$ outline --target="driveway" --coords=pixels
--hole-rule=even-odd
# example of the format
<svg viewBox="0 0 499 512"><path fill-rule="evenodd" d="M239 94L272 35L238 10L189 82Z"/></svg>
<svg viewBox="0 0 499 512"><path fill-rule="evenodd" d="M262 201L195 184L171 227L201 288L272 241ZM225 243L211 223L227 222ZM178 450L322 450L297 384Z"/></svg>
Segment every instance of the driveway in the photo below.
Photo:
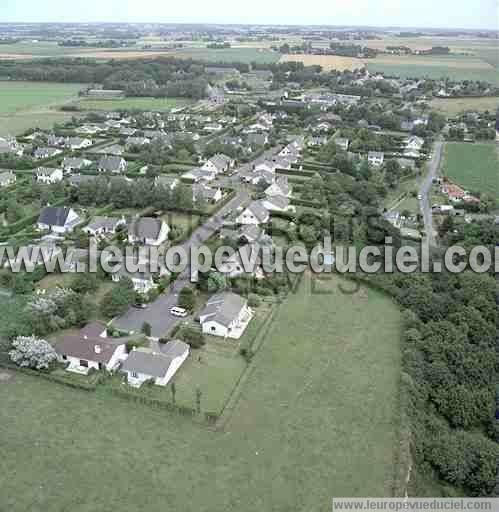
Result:
<svg viewBox="0 0 499 512"><path fill-rule="evenodd" d="M436 246L436 240L433 226L432 211L430 200L431 190L434 178L438 176L442 157L443 143L442 141L437 141L434 145L432 158L429 163L429 171L422 184L419 192L422 197L420 201L420 206L423 217L425 229L430 246Z"/></svg>

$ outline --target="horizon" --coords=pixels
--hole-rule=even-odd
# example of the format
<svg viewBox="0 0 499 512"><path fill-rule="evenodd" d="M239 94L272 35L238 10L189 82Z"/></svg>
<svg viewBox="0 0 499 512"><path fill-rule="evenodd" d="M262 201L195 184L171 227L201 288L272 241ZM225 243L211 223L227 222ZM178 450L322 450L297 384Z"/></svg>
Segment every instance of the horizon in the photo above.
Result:
<svg viewBox="0 0 499 512"><path fill-rule="evenodd" d="M61 0L24 1L4 0L0 10L0 18L3 24L151 24L269 26L293 26L352 27L367 28L445 30L499 31L498 4L496 0L484 0L479 8L471 9L468 0L446 0L436 3L431 0L422 0L416 5L406 0L381 0L375 4L366 0L314 0L301 12L295 9L291 13L286 3L280 0L269 5L262 0L257 0L249 5L220 0L214 10L212 5L202 4L196 0L187 0L180 5L168 6L157 0L143 0L139 2L132 0L110 0L104 4L95 0L89 0L83 5L72 6L68 20L67 5ZM330 17L331 23L323 23Z"/></svg>

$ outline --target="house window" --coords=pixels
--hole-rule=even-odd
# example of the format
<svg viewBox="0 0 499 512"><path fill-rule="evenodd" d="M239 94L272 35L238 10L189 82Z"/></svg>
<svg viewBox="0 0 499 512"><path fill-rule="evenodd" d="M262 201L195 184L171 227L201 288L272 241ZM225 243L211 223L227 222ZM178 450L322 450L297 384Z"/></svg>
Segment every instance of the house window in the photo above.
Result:
<svg viewBox="0 0 499 512"><path fill-rule="evenodd" d="M216 327L214 326L212 326L211 329L212 332L215 332L216 331Z"/></svg>
<svg viewBox="0 0 499 512"><path fill-rule="evenodd" d="M80 360L80 366L83 367L88 367L88 361L86 360Z"/></svg>
<svg viewBox="0 0 499 512"><path fill-rule="evenodd" d="M132 378L133 378L137 379L138 377L138 373L136 372L131 372L131 374Z"/></svg>

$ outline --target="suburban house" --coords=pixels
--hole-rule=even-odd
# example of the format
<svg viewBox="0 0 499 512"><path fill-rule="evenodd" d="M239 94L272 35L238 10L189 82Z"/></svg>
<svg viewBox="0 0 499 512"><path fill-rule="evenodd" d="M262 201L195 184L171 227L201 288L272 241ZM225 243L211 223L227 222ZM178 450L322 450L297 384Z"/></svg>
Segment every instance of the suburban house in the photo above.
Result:
<svg viewBox="0 0 499 512"><path fill-rule="evenodd" d="M208 170L201 168L195 168L182 174L182 179L190 181L197 183L201 181L213 181L216 176L216 172L212 170Z"/></svg>
<svg viewBox="0 0 499 512"><path fill-rule="evenodd" d="M129 137L126 141L126 146L129 147L134 147L134 146L138 147L142 147L151 143L150 139L145 137Z"/></svg>
<svg viewBox="0 0 499 512"><path fill-rule="evenodd" d="M76 335L67 335L58 343L54 347L61 362L69 363L66 370L72 372L86 375L92 369L99 370L104 369L110 371L117 369L119 365L126 357L126 348L125 343L121 340L110 340L106 335L106 331L104 325L97 322L86 326Z"/></svg>
<svg viewBox="0 0 499 512"><path fill-rule="evenodd" d="M165 188L170 188L168 189L173 190L180 182L178 178L176 176L160 175L155 178L155 185L157 186L161 186Z"/></svg>
<svg viewBox="0 0 499 512"><path fill-rule="evenodd" d="M384 153L382 152L381 152L372 151L368 152L368 164L374 167L380 167L383 165L384 159Z"/></svg>
<svg viewBox="0 0 499 512"><path fill-rule="evenodd" d="M35 150L33 154L33 157L38 160L41 160L54 157L62 153L62 150L57 148L49 147L40 147Z"/></svg>
<svg viewBox="0 0 499 512"><path fill-rule="evenodd" d="M253 146L263 146L269 143L269 139L267 134L260 134L256 133L254 134L248 134L246 138L246 141L248 145Z"/></svg>
<svg viewBox="0 0 499 512"><path fill-rule="evenodd" d="M194 201L205 201L211 203L216 203L222 199L223 195L222 191L220 187L213 188L203 184L194 184L192 187Z"/></svg>
<svg viewBox="0 0 499 512"><path fill-rule="evenodd" d="M291 197L292 191L291 187L286 176L278 176L273 184L270 185L265 191L265 195L268 197L276 196Z"/></svg>
<svg viewBox="0 0 499 512"><path fill-rule="evenodd" d="M152 273L148 270L127 271L127 262L123 261L119 269L111 274L112 282L118 282L125 278L131 280L135 291L143 294L147 294L151 290L157 286L153 279ZM139 269L142 264L143 263L133 262Z"/></svg>
<svg viewBox="0 0 499 512"><path fill-rule="evenodd" d="M230 278L234 278L243 274L256 276L257 280L263 278L264 276L261 266L261 249L259 243L255 243L251 244L247 244L241 247L232 255L224 259L219 269L219 272Z"/></svg>
<svg viewBox="0 0 499 512"><path fill-rule="evenodd" d="M463 201L469 203L478 203L481 201L479 199L471 195L466 191L459 186L455 184L448 181L444 181L441 186L441 192L447 196L451 202L455 202L454 203Z"/></svg>
<svg viewBox="0 0 499 512"><path fill-rule="evenodd" d="M70 149L72 150L76 150L83 149L90 147L93 143L91 139L76 137L68 137L65 141L65 146Z"/></svg>
<svg viewBox="0 0 499 512"><path fill-rule="evenodd" d="M73 209L64 207L45 207L41 212L37 222L37 228L40 230L46 230L61 234L73 231L74 228L81 220Z"/></svg>
<svg viewBox="0 0 499 512"><path fill-rule="evenodd" d="M416 136L413 135L404 140L404 145L407 151L408 150L413 150L420 151L424 144L424 140L420 137Z"/></svg>
<svg viewBox="0 0 499 512"><path fill-rule="evenodd" d="M127 168L127 163L125 159L119 156L109 156L105 155L100 159L97 167L99 172L104 172L119 173L126 172Z"/></svg>
<svg viewBox="0 0 499 512"><path fill-rule="evenodd" d="M199 316L199 320L202 326L203 333L226 338L239 339L243 334L253 315L252 310L248 307L246 299L238 295L231 293L222 293L213 296L209 299L205 307L201 312Z"/></svg>
<svg viewBox="0 0 499 512"><path fill-rule="evenodd" d="M190 349L187 344L179 340L172 340L163 345L158 343L155 349L140 348L132 350L123 364L121 370L127 374L127 381L131 386L140 387L145 381L154 380L154 384L161 386L166 386L188 357Z"/></svg>
<svg viewBox="0 0 499 512"><path fill-rule="evenodd" d="M309 147L318 147L327 144L328 140L329 139L325 136L314 136L309 139L308 144Z"/></svg>
<svg viewBox="0 0 499 512"><path fill-rule="evenodd" d="M236 219L237 224L247 225L251 224L256 225L268 223L270 219L270 215L268 210L264 207L261 201L253 201L248 207L244 209L240 215Z"/></svg>
<svg viewBox="0 0 499 512"><path fill-rule="evenodd" d="M63 177L63 173L62 169L58 168L54 168L38 167L35 172L36 181L40 183L49 184L53 184L62 181Z"/></svg>
<svg viewBox="0 0 499 512"><path fill-rule="evenodd" d="M65 157L61 165L64 171L70 172L74 170L80 170L88 167L92 165L92 161L84 158L72 157Z"/></svg>
<svg viewBox="0 0 499 512"><path fill-rule="evenodd" d="M336 137L334 140L335 144L341 149L345 151L347 151L349 146L349 139L341 137Z"/></svg>
<svg viewBox="0 0 499 512"><path fill-rule="evenodd" d="M0 154L6 154L10 153L18 156L22 156L24 151L23 146L18 143L14 137L0 137Z"/></svg>
<svg viewBox="0 0 499 512"><path fill-rule="evenodd" d="M402 158L398 158L396 161L402 169L406 169L415 170L416 166L415 161L411 159Z"/></svg>
<svg viewBox="0 0 499 512"><path fill-rule="evenodd" d="M96 180L98 177L94 175L86 175L76 174L74 175L70 175L67 179L67 181L71 186L76 187L80 186L81 184L90 183Z"/></svg>
<svg viewBox="0 0 499 512"><path fill-rule="evenodd" d="M273 195L262 199L261 203L265 209L271 212L273 211L278 212L291 212L295 211L295 207L290 204L289 198L284 196L278 195Z"/></svg>
<svg viewBox="0 0 499 512"><path fill-rule="evenodd" d="M9 170L11 171L4 171L0 172L0 188L7 187L11 185L16 182L16 176L13 171Z"/></svg>
<svg viewBox="0 0 499 512"><path fill-rule="evenodd" d="M202 167L202 169L218 174L226 172L235 165L234 160L227 156L223 154L216 154L205 163Z"/></svg>
<svg viewBox="0 0 499 512"><path fill-rule="evenodd" d="M264 231L256 225L245 225L240 228L238 232L238 237L241 242L250 244L256 242L260 238Z"/></svg>
<svg viewBox="0 0 499 512"><path fill-rule="evenodd" d="M125 152L125 148L122 146L118 144L112 144L114 145L104 147L104 148L97 150L96 152L100 154L116 156L122 156Z"/></svg>
<svg viewBox="0 0 499 512"><path fill-rule="evenodd" d="M53 135L49 135L47 138L47 145L51 146L60 147L64 147L65 145L66 140L64 137L60 136Z"/></svg>
<svg viewBox="0 0 499 512"><path fill-rule="evenodd" d="M141 243L147 245L159 246L167 240L170 229L168 225L160 219L148 217L143 217L134 219L129 226L128 231L128 243Z"/></svg>
<svg viewBox="0 0 499 512"><path fill-rule="evenodd" d="M92 219L92 220L87 226L82 229L82 231L92 236L105 236L111 234L115 234L118 227L122 225L127 225L124 217L120 218L97 216Z"/></svg>

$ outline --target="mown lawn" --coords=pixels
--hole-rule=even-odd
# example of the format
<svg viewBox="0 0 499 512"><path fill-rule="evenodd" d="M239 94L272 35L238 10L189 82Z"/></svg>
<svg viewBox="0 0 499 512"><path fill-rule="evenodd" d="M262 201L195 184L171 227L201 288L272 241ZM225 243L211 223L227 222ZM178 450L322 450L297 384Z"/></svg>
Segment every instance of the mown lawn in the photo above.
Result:
<svg viewBox="0 0 499 512"><path fill-rule="evenodd" d="M165 510L206 512L259 511L286 512L293 510L318 512L329 509L332 496L389 496L397 443L397 391L400 368L400 315L394 304L379 293L365 289L353 294L342 294L337 278L319 285L323 294L311 291L311 279L305 278L297 291L281 307L257 355L238 402L222 432L206 428L186 418L101 393L88 393L17 373L11 381L0 384L0 436L2 440L0 509L13 511L38 510L88 512L111 510L160 512Z"/></svg>
<svg viewBox="0 0 499 512"><path fill-rule="evenodd" d="M499 198L499 164L497 148L495 144L446 143L445 148L442 175L447 176L464 188L472 192L478 192L485 193L495 198Z"/></svg>

